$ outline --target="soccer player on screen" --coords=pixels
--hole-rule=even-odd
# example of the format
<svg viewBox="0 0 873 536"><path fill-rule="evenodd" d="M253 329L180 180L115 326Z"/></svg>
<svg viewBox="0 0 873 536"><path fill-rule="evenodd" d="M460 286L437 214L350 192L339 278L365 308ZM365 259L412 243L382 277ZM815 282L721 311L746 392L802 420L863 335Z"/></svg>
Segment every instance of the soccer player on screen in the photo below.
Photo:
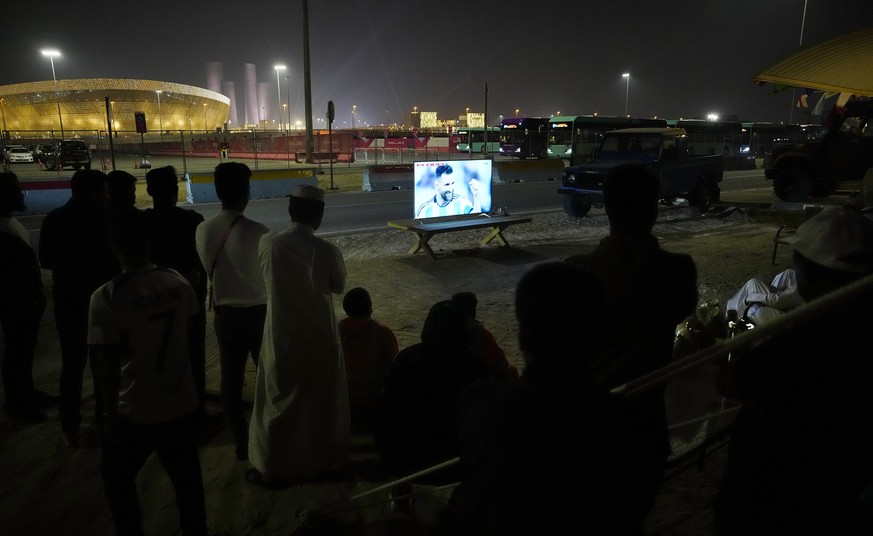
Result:
<svg viewBox="0 0 873 536"><path fill-rule="evenodd" d="M455 193L455 180L452 176L453 168L446 163L437 167L434 182L435 195L419 207L416 213L416 218L427 218L468 214L475 212L481 212L479 197L480 185L478 179L471 179L468 184L473 197L472 201Z"/></svg>

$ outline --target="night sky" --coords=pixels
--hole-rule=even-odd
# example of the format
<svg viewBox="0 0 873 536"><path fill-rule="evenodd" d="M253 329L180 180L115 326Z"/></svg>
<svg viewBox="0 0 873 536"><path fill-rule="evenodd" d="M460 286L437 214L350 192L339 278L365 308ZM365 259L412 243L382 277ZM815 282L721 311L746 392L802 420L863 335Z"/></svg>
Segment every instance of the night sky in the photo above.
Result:
<svg viewBox="0 0 873 536"><path fill-rule="evenodd" d="M489 123L497 123L499 115L535 116L624 113L627 89L629 114L644 117L704 117L709 113L760 121L785 121L792 109L791 90L774 95L770 86L759 87L751 80L759 72L799 50L804 0L719 0L533 1L309 0L313 115L323 118L329 98L336 104L336 129L350 126L352 105L357 105L357 124L399 122L416 106L419 111L436 111L443 120L483 110L484 86L487 82ZM175 0L78 2L49 0L33 10L19 3L20 16L5 19L2 29L3 56L0 85L51 79L50 61L39 53L41 48L57 48L64 56L54 61L58 79L101 77L151 79L206 87L205 63L215 61L224 63L224 79L235 81L239 111L243 112L243 63L256 63L259 82L277 83L273 64L289 66L292 119L303 119L302 0L271 1ZM809 46L867 27L873 20L873 0L809 0L802 44ZM630 72L629 87L621 75ZM287 86L282 74L283 102Z"/></svg>

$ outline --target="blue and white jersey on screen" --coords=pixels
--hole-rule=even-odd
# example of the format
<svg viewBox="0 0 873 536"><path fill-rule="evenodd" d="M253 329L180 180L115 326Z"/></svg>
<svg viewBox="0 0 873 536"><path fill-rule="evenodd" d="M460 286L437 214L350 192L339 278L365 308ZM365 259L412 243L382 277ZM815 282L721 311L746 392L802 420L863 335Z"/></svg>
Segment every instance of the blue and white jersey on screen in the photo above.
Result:
<svg viewBox="0 0 873 536"><path fill-rule="evenodd" d="M436 196L423 205L419 210L416 217L421 219L428 218L468 214L472 212L473 206L471 202L465 198L455 195L451 201L444 206L439 205L436 201Z"/></svg>

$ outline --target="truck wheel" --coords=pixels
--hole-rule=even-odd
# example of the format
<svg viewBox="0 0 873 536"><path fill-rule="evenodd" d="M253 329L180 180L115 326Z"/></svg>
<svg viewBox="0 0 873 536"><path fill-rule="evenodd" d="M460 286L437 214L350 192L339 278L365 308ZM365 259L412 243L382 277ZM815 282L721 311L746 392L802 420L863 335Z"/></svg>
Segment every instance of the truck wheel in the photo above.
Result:
<svg viewBox="0 0 873 536"><path fill-rule="evenodd" d="M701 178L698 183L698 188L691 194L691 204L699 213L703 214L707 212L713 204L719 201L720 195L720 190L716 184L709 178Z"/></svg>
<svg viewBox="0 0 873 536"><path fill-rule="evenodd" d="M89 162L83 165L85 170L90 170L91 168L91 163Z"/></svg>
<svg viewBox="0 0 873 536"><path fill-rule="evenodd" d="M563 205L565 213L570 216L577 217L584 217L590 211L592 204L583 202L580 197L571 194L563 195Z"/></svg>
<svg viewBox="0 0 873 536"><path fill-rule="evenodd" d="M793 165L783 169L774 177L773 188L775 194L780 200L790 202L803 202L808 198L812 190L813 184L813 178L811 173L805 168L799 165Z"/></svg>

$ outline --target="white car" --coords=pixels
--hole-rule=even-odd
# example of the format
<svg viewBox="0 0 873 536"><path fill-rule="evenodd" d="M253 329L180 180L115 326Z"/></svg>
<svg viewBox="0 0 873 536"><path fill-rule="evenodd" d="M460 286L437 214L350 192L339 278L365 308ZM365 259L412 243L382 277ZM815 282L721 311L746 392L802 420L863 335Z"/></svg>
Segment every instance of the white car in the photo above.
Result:
<svg viewBox="0 0 873 536"><path fill-rule="evenodd" d="M8 158L9 163L27 162L32 163L34 159L32 151L25 147L10 147L7 152Z"/></svg>

